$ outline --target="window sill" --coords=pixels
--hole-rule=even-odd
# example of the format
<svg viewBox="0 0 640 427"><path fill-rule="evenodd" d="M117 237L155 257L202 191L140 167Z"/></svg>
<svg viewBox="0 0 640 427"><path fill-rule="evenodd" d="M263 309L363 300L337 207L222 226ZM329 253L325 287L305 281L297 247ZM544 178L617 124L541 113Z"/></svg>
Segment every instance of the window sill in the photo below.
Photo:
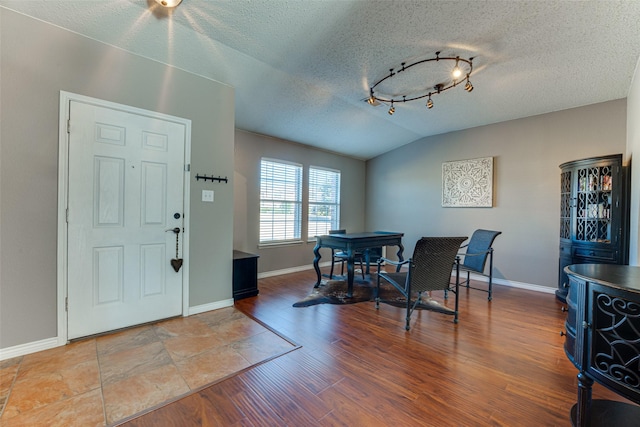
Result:
<svg viewBox="0 0 640 427"><path fill-rule="evenodd" d="M295 241L278 242L270 243L260 243L258 246L259 249L264 249L276 247L300 245L304 243L302 240L297 240Z"/></svg>

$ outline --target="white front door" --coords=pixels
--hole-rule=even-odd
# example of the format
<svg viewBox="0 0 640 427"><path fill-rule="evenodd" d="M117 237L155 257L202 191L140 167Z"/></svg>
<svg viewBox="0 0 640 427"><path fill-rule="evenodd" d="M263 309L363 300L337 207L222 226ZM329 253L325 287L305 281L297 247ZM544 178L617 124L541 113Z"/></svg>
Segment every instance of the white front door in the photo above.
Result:
<svg viewBox="0 0 640 427"><path fill-rule="evenodd" d="M183 268L175 272L171 260L181 258L184 204L185 125L136 112L70 100L69 142L67 256L68 340L182 314L183 282ZM176 235L169 229L180 228L178 236L178 255L176 255Z"/></svg>

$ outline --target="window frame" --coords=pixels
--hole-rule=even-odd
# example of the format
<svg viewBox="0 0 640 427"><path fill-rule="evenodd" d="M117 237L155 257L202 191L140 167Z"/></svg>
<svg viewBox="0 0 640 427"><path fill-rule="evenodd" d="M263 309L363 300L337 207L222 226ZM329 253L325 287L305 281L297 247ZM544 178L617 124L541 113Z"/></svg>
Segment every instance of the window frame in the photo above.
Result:
<svg viewBox="0 0 640 427"><path fill-rule="evenodd" d="M315 239L315 236L325 234L330 230L340 229L341 203L341 184L342 172L336 169L318 166L310 165L308 169L307 178L307 188L308 192L307 201L307 238L311 240ZM312 201L314 194L314 188L320 184L312 182L312 172L315 171L325 172L334 174L333 200L329 201ZM312 217L316 216L315 211L312 213L313 208L324 207L330 212L332 212L332 219L325 231L322 230L318 231L317 221L313 221L315 225L312 227Z"/></svg>
<svg viewBox="0 0 640 427"><path fill-rule="evenodd" d="M300 163L266 157L262 157L260 161L259 184L260 191L259 198L259 215L258 236L259 246L265 246L289 244L294 243L301 243L303 202L302 192L303 188L304 166ZM291 204L293 209L292 218L286 212L284 221L273 221L273 211L271 221L265 221L263 217L264 203L273 205L280 204L286 205ZM265 162L275 166L281 166L283 170L279 171L283 176L274 178L272 170L272 175L269 180L265 180L264 173ZM285 194L283 198L279 198L273 197L275 192L282 191L287 192L292 190L286 187L293 184L294 201L289 196L289 194ZM286 168L294 167L295 180L291 180L287 181L287 173ZM281 224L284 229L280 236L275 229L275 224ZM284 186L284 188L274 188L274 183L280 179L280 186ZM270 224L270 230L263 230L263 224ZM270 234L271 238L263 240L264 234ZM293 227L292 231L293 235L289 235L289 227ZM271 187L264 188L264 185L270 183ZM265 197L266 193L270 193L271 197Z"/></svg>

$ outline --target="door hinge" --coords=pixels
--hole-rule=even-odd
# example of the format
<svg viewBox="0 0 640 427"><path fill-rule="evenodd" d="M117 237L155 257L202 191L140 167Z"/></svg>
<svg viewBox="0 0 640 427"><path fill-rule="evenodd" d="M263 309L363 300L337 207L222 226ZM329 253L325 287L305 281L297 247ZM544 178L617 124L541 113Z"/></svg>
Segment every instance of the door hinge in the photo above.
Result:
<svg viewBox="0 0 640 427"><path fill-rule="evenodd" d="M68 311L68 297L65 297L65 311Z"/></svg>
<svg viewBox="0 0 640 427"><path fill-rule="evenodd" d="M185 164L184 170L185 172L189 172L190 170L190 164Z"/></svg>
<svg viewBox="0 0 640 427"><path fill-rule="evenodd" d="M67 133L70 134L70 129L71 125L70 123L70 119L68 119L67 122Z"/></svg>
<svg viewBox="0 0 640 427"><path fill-rule="evenodd" d="M65 218L67 225L69 221L69 210L70 209L66 208L65 217L67 218Z"/></svg>

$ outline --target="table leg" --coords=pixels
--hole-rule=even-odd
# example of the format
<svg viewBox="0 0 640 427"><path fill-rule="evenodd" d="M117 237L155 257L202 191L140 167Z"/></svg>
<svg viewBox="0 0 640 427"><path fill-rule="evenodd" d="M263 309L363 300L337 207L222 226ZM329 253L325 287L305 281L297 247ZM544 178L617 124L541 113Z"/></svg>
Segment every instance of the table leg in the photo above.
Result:
<svg viewBox="0 0 640 427"><path fill-rule="evenodd" d="M403 254L404 248L401 242L399 242L397 246L398 246L397 256L399 261L400 262L404 261ZM396 269L396 272L399 272L401 267L399 264Z"/></svg>
<svg viewBox="0 0 640 427"><path fill-rule="evenodd" d="M365 251L365 258L366 266L365 275L370 275L370 251L368 247Z"/></svg>
<svg viewBox="0 0 640 427"><path fill-rule="evenodd" d="M594 381L583 372L578 373L578 395L576 419L575 427L584 427L589 425L591 418L592 388Z"/></svg>
<svg viewBox="0 0 640 427"><path fill-rule="evenodd" d="M314 261L313 262L314 270L316 271L317 277L317 281L315 285L314 284L314 288L318 288L320 286L321 280L321 272L319 266L319 261L321 257L319 250L321 246L320 247L321 243L319 239L318 239L313 251L315 255Z"/></svg>
<svg viewBox="0 0 640 427"><path fill-rule="evenodd" d="M348 286L347 293L347 297L351 298L353 294L354 272L354 250L350 248L347 251L348 256L347 263L347 282Z"/></svg>

